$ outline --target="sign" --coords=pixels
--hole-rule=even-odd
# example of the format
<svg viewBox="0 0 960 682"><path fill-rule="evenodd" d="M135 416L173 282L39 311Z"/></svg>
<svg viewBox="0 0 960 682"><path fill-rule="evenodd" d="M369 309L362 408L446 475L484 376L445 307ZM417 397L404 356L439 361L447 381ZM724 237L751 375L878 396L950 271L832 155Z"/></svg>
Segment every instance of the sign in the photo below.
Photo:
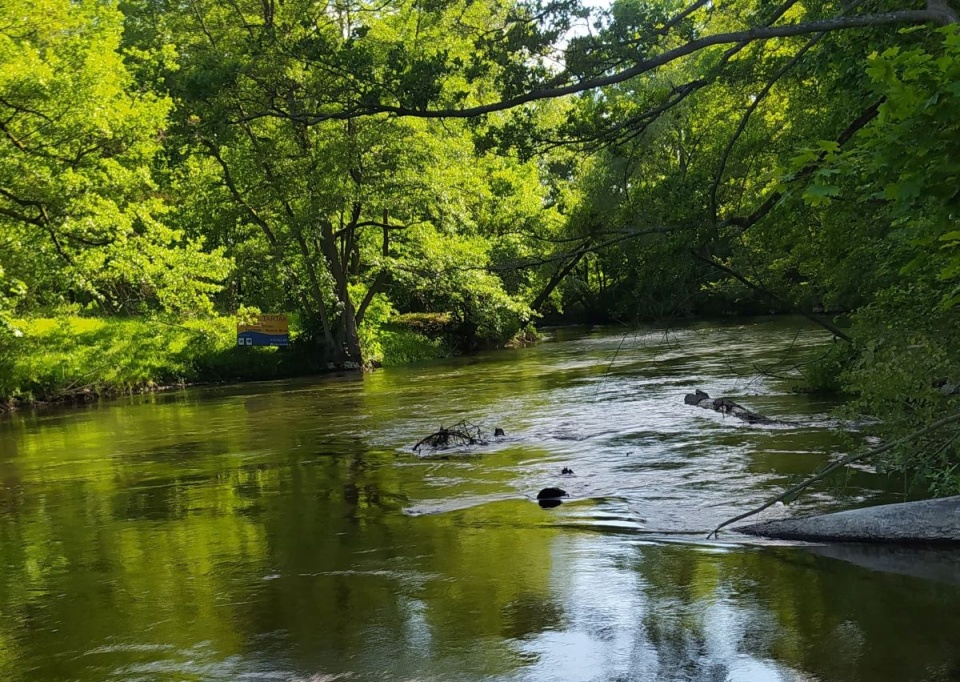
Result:
<svg viewBox="0 0 960 682"><path fill-rule="evenodd" d="M257 324L237 324L237 346L289 346L289 332L287 315L282 314L259 314Z"/></svg>

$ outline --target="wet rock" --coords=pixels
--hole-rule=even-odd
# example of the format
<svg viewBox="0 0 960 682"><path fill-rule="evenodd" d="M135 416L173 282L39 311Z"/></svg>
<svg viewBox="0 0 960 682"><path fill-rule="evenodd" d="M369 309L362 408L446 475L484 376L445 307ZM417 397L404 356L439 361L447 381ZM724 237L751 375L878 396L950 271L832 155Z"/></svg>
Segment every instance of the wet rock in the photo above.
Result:
<svg viewBox="0 0 960 682"><path fill-rule="evenodd" d="M568 496L567 492L559 488L553 487L549 487L541 490L537 495L538 500L563 498Z"/></svg>
<svg viewBox="0 0 960 682"><path fill-rule="evenodd" d="M562 498L568 496L567 492L559 488L549 487L543 489L538 493L537 498L539 506L543 508L554 508L562 504Z"/></svg>
<svg viewBox="0 0 960 682"><path fill-rule="evenodd" d="M494 437L505 437L505 433L503 429L498 427L496 427L494 433Z"/></svg>
<svg viewBox="0 0 960 682"><path fill-rule="evenodd" d="M564 475L573 475L574 471L566 466L562 468L561 474Z"/></svg>
<svg viewBox="0 0 960 682"><path fill-rule="evenodd" d="M746 534L789 540L892 543L909 544L960 544L960 496L946 498L877 506L834 513L745 525L733 529Z"/></svg>
<svg viewBox="0 0 960 682"><path fill-rule="evenodd" d="M690 405L697 405L703 400L709 399L709 395L701 390L697 389L694 393L686 395L684 399L685 404Z"/></svg>

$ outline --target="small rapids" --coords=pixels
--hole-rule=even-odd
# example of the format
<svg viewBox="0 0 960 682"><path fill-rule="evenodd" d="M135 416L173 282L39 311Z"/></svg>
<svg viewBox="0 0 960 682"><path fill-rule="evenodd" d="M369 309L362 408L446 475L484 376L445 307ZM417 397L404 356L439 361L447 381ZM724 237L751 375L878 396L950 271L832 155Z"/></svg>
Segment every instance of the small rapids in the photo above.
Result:
<svg viewBox="0 0 960 682"><path fill-rule="evenodd" d="M441 513L505 499L503 490L481 495L484 482L494 476L516 491L517 498L532 497L542 487L561 486L572 498L553 512L556 523L616 531L637 530L665 535L706 533L720 521L756 504L801 473L814 470L832 456L845 452L829 414L833 404L794 393L790 382L766 377L760 371L779 353L797 359L825 342L819 330L751 335L751 343L741 344L743 328L731 327L598 334L524 351L531 357L513 368L519 376L499 376L507 391L493 404L473 407L458 395L474 386L480 392L486 377L474 375L443 404L420 404L434 422L419 417L384 433L380 444L403 452L418 432L461 416L504 428L509 438L488 445L430 452L422 479L435 494L414 501L406 510L410 514ZM790 424L752 425L722 414L685 405L682 396L696 388L707 388L712 395L731 397L754 410ZM866 471L863 483L844 490L845 501L866 499L875 494ZM818 509L832 502L831 494L807 495L795 509ZM786 513L782 505L764 515L767 519ZM559 474L565 466L574 470L573 476ZM455 381L458 372L449 372L445 377Z"/></svg>

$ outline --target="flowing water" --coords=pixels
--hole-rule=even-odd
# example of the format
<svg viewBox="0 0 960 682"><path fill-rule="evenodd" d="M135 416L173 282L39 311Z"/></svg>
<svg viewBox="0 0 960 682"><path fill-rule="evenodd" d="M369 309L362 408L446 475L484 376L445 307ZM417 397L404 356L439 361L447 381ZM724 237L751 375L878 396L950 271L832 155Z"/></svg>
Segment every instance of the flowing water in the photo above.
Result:
<svg viewBox="0 0 960 682"><path fill-rule="evenodd" d="M789 392L790 383L770 377L797 355L824 345L824 334L793 319L665 329L557 331L550 343L364 375L190 390L69 410L24 413L0 422L0 680L156 681L527 680L891 681L960 679L960 565L952 553L765 544L728 533L708 543L706 531L852 447L830 419L832 404ZM892 499L897 484L864 469L762 518ZM417 456L410 449L422 436L462 418L508 434L490 445ZM760 428L683 404L683 394L696 388L733 397L753 410L794 423ZM545 486L561 486L570 496L559 508L541 509L533 498Z"/></svg>

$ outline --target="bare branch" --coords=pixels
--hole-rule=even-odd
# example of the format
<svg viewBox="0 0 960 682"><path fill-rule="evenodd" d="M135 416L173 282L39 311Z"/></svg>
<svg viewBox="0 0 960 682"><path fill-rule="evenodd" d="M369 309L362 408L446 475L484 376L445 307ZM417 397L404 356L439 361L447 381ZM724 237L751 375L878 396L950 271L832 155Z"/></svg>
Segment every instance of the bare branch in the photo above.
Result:
<svg viewBox="0 0 960 682"><path fill-rule="evenodd" d="M945 25L959 22L960 18L957 13L950 5L948 0L927 0L927 10L938 17L937 22Z"/></svg>
<svg viewBox="0 0 960 682"><path fill-rule="evenodd" d="M591 249L591 245L588 239L581 248L577 250L566 264L559 267L550 279L547 284L530 305L530 309L534 311L539 311L555 289L586 255Z"/></svg>
<svg viewBox="0 0 960 682"><path fill-rule="evenodd" d="M663 226L636 230L627 230L620 232L618 236L602 242L591 244L587 251L594 252L618 243L643 236L658 234L665 234L678 231L684 228L673 226ZM573 250L537 259L508 265L478 268L474 267L469 269L481 269L493 272L504 271L522 270L560 261L565 261L576 256L582 249Z"/></svg>
<svg viewBox="0 0 960 682"><path fill-rule="evenodd" d="M231 195L239 206L244 209L253 221L261 228L271 245L275 250L279 248L279 242L272 228L253 206L243 196L236 184L231 171L221 154L219 149L213 142L206 140L201 140L202 144L208 149L211 155L218 163L222 170L225 183Z"/></svg>
<svg viewBox="0 0 960 682"><path fill-rule="evenodd" d="M21 206L30 207L39 209L43 209L43 203L36 200L30 200L21 198L9 191L3 188L0 188L0 195Z"/></svg>
<svg viewBox="0 0 960 682"><path fill-rule="evenodd" d="M736 130L724 150L714 181L711 186L710 195L710 207L714 222L716 222L718 210L717 205L717 192L722 181L728 159L733 149L746 128L752 115L776 83L795 65L802 59L804 55L824 37L827 33L819 33L814 36L768 81L764 87L755 97L743 115Z"/></svg>
<svg viewBox="0 0 960 682"><path fill-rule="evenodd" d="M751 41L741 41L725 51L716 65L711 68L704 76L674 88L660 105L605 129L597 137L607 139L609 144L616 141L616 137L622 130L631 130L630 134L620 142L626 142L639 136L662 114L681 103L692 94L715 83L731 59L751 44ZM769 26L777 22L798 0L787 0L772 12L764 25Z"/></svg>
<svg viewBox="0 0 960 682"><path fill-rule="evenodd" d="M717 226L737 226L744 232L762 219L773 209L783 196L782 192L774 191L767 198L753 213L745 217L735 217L721 221ZM838 136L837 142L841 147L879 114L879 107L886 101L884 97L871 105ZM826 157L827 151L822 151L816 159L805 166L794 176L794 181L807 179L814 173Z"/></svg>
<svg viewBox="0 0 960 682"><path fill-rule="evenodd" d="M44 225L42 221L38 218L27 215L4 207L0 207L0 215L25 223L39 227L43 227Z"/></svg>

